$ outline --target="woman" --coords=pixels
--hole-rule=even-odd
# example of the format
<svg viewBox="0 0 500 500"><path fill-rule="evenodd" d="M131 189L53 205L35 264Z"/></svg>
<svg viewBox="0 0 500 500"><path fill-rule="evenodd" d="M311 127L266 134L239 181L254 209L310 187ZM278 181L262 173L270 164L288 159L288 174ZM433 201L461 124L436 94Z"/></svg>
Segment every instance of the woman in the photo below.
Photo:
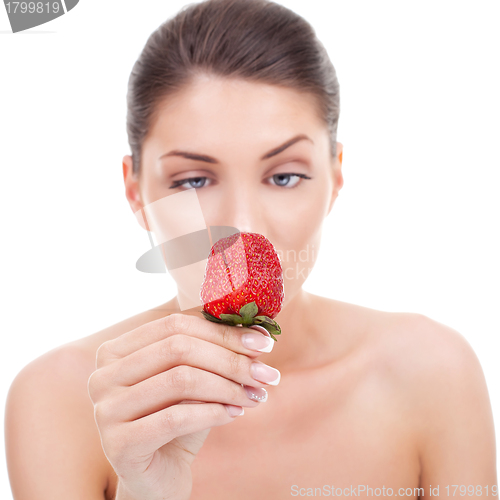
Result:
<svg viewBox="0 0 500 500"><path fill-rule="evenodd" d="M153 32L133 70L129 84L127 125L132 155L122 159L126 195L134 214L143 215L150 209L161 240L176 222L191 223L193 213L153 211L157 203L195 194L206 226L229 226L267 236L280 254L284 271L285 301L277 319L283 332L276 345L257 329L227 327L204 320L199 306L186 308L185 275L176 274L179 294L169 302L37 359L21 372L11 387L6 417L9 469L15 498L71 498L128 500L257 498L278 499L293 496L454 496L452 485L467 486L466 496L496 496L494 428L483 372L470 346L457 332L420 314L383 312L314 295L301 289L319 248L322 225L342 187L342 145L335 140L340 106L336 72L310 26L293 12L265 0L210 0L187 8ZM35 427L26 409L33 400L46 401L47 413L39 414Z"/></svg>

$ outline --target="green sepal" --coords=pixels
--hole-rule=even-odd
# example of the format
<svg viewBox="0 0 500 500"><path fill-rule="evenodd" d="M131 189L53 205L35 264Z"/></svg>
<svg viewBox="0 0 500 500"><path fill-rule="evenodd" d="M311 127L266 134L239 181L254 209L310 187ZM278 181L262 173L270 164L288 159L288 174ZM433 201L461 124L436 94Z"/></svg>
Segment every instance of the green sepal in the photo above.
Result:
<svg viewBox="0 0 500 500"><path fill-rule="evenodd" d="M278 335L282 332L275 330L277 329L268 328L269 325L259 325L265 328L268 332L270 336L273 340L277 342L277 340L274 335Z"/></svg>
<svg viewBox="0 0 500 500"><path fill-rule="evenodd" d="M267 316L257 316L253 318L255 324L259 325L263 327L268 331L272 339L276 341L278 340L273 335L281 335L281 329L279 325L276 321L272 319Z"/></svg>
<svg viewBox="0 0 500 500"><path fill-rule="evenodd" d="M203 310L200 311L205 318L206 319L213 322L219 323L223 323L224 322L215 317Z"/></svg>
<svg viewBox="0 0 500 500"><path fill-rule="evenodd" d="M254 320L260 320L260 322L264 322L270 324L275 324L276 322L267 316L261 315L259 316L255 316Z"/></svg>
<svg viewBox="0 0 500 500"><path fill-rule="evenodd" d="M265 327L268 326L272 329L276 330L280 333L281 333L281 329L278 323L274 320L266 316L256 316L254 319L254 324L260 324Z"/></svg>
<svg viewBox="0 0 500 500"><path fill-rule="evenodd" d="M234 314L221 314L220 316L224 323L232 325L236 325L241 324L243 323L243 319L240 315Z"/></svg>
<svg viewBox="0 0 500 500"><path fill-rule="evenodd" d="M240 308L239 313L243 318L248 320L252 318L254 318L258 311L258 308L254 300L253 302L245 304L245 305Z"/></svg>
<svg viewBox="0 0 500 500"><path fill-rule="evenodd" d="M258 309L254 301L243 306L240 310L243 314L242 315L236 314L221 314L220 319L215 317L203 310L200 311L207 320L218 323L226 324L232 326L240 325L247 327L254 325L259 325L266 329L273 340L277 342L275 335L281 335L281 329L279 325L275 320L263 315L255 316L258 310Z"/></svg>

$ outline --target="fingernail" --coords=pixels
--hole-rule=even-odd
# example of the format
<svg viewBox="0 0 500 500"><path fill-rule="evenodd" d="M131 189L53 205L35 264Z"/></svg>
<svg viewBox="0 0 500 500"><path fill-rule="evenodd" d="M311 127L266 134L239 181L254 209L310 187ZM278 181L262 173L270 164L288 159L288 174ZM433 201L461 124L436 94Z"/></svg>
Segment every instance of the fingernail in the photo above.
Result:
<svg viewBox="0 0 500 500"><path fill-rule="evenodd" d="M259 331L265 335L266 336L270 338L271 338L269 333L267 329L259 325L252 325L248 327L254 329L255 329Z"/></svg>
<svg viewBox="0 0 500 500"><path fill-rule="evenodd" d="M230 405L223 405L225 406L227 410L229 415L232 417L240 416L244 414L244 408L242 407Z"/></svg>
<svg viewBox="0 0 500 500"><path fill-rule="evenodd" d="M267 353L271 352L273 348L274 342L270 337L265 336L261 333L245 333L241 335L241 339L242 343L246 348L257 351Z"/></svg>
<svg viewBox="0 0 500 500"><path fill-rule="evenodd" d="M263 388L257 388L249 386L244 386L245 391L249 399L253 400L254 401L263 402L267 401L268 395L267 391Z"/></svg>
<svg viewBox="0 0 500 500"><path fill-rule="evenodd" d="M253 362L250 368L251 374L254 379L258 381L272 385L278 385L281 375L279 371L263 363L259 362Z"/></svg>

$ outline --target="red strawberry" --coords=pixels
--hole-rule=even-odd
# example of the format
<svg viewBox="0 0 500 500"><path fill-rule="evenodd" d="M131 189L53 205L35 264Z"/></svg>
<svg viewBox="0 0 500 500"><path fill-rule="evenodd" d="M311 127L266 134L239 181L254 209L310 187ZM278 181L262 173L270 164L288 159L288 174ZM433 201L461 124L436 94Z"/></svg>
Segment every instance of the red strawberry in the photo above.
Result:
<svg viewBox="0 0 500 500"><path fill-rule="evenodd" d="M241 324L246 327L253 325L259 325L267 329L271 337L276 341L278 340L273 336L281 333L281 328L273 319L280 311L284 297L283 274L279 258L271 242L264 235L253 233L238 233L221 239L214 244L209 255L204 278L200 293L200 298L203 305L202 313L207 320L230 325Z"/></svg>

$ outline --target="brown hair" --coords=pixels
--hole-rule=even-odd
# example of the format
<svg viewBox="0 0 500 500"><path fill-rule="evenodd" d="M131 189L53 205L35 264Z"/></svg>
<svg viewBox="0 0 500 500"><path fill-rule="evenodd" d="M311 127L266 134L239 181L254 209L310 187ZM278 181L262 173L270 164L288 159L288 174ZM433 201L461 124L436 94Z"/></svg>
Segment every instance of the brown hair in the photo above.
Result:
<svg viewBox="0 0 500 500"><path fill-rule="evenodd" d="M328 127L330 138L330 152L335 157L337 127L340 109L339 100L339 87L335 70L322 43L318 40L311 25L300 16L285 7L268 0L208 0L185 6L176 16L165 21L151 34L132 70L128 83L127 104L127 135L132 154L134 173L140 173L142 144L155 120L159 102L180 90L199 72L283 86L312 94L316 97L321 118Z"/></svg>

